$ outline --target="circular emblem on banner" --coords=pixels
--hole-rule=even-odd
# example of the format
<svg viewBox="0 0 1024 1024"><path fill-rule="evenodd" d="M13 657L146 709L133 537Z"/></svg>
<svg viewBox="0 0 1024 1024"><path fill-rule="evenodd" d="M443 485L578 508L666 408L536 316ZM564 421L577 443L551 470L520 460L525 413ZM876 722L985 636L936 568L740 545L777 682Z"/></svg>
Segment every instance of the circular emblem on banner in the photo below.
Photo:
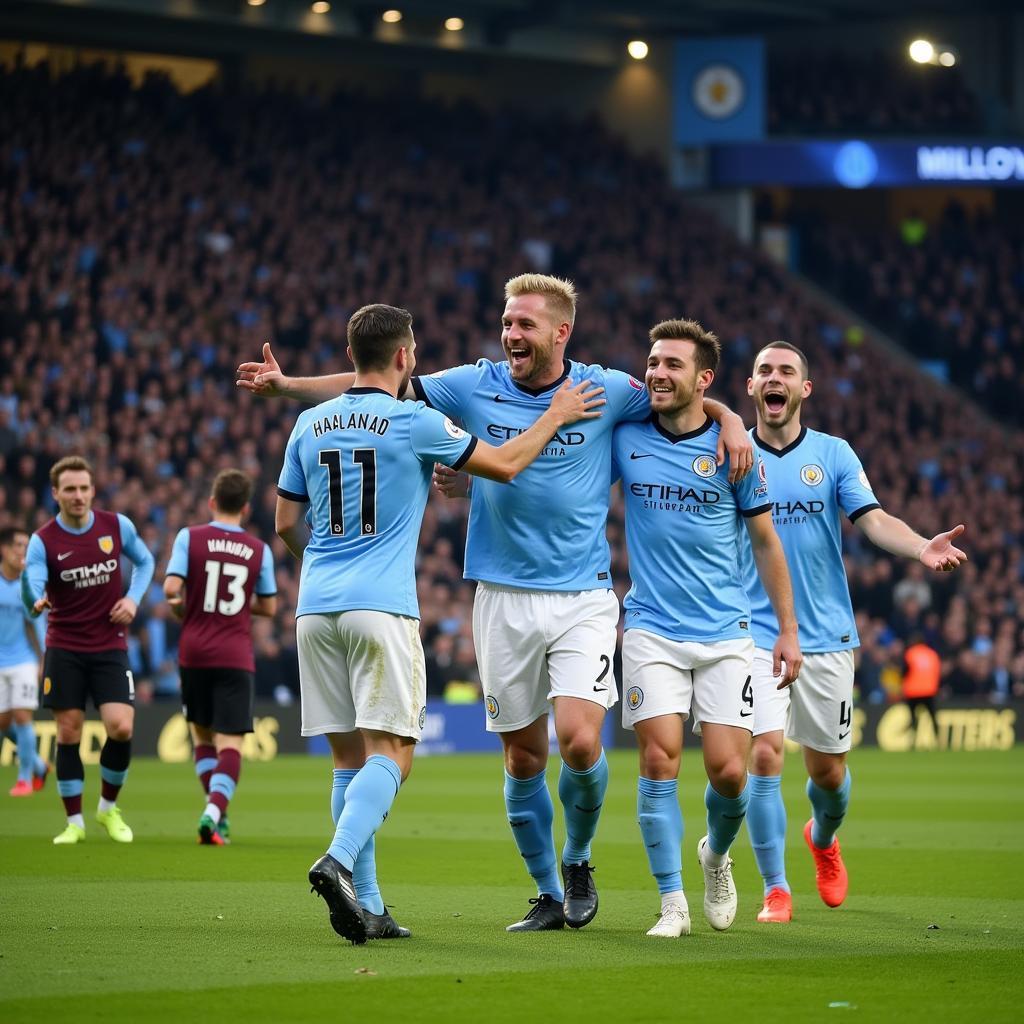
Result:
<svg viewBox="0 0 1024 1024"><path fill-rule="evenodd" d="M874 150L866 143L859 141L850 141L840 147L834 159L833 168L837 181L845 187L855 189L865 188L874 181L878 172L878 160Z"/></svg>
<svg viewBox="0 0 1024 1024"><path fill-rule="evenodd" d="M626 698L628 705L631 710L636 710L642 705L644 697L642 689L637 686L632 686L627 690Z"/></svg>
<svg viewBox="0 0 1024 1024"><path fill-rule="evenodd" d="M810 486L816 486L820 484L824 478L824 474L822 468L815 464L810 464L802 467L800 471L800 479L806 484Z"/></svg>
<svg viewBox="0 0 1024 1024"><path fill-rule="evenodd" d="M699 476L703 478L708 478L713 477L716 473L718 468L715 459L706 454L697 456L693 461L692 466L694 472Z"/></svg>
<svg viewBox="0 0 1024 1024"><path fill-rule="evenodd" d="M499 705L496 699L490 695L485 696L485 708L487 716L492 720L496 719L499 714Z"/></svg>
<svg viewBox="0 0 1024 1024"><path fill-rule="evenodd" d="M445 416L444 427L448 435L457 440L466 436L466 432L449 419Z"/></svg>
<svg viewBox="0 0 1024 1024"><path fill-rule="evenodd" d="M693 102L700 113L709 118L721 120L731 117L740 109L746 97L746 86L743 78L736 69L727 64L716 63L707 66L696 75L693 83L692 94Z"/></svg>

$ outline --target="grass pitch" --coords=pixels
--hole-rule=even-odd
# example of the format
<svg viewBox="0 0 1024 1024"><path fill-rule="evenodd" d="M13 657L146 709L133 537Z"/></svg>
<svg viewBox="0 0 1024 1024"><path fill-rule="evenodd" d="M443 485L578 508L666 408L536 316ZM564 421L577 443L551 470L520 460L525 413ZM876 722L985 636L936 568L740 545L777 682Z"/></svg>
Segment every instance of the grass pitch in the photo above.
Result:
<svg viewBox="0 0 1024 1024"><path fill-rule="evenodd" d="M861 749L852 754L853 804L841 835L852 886L844 907L831 911L818 900L801 830L808 813L798 761L792 758L783 785L790 817L788 863L796 916L791 926L755 924L762 892L744 828L733 850L741 910L728 933L713 932L701 915L702 879L695 855L704 815L699 754L684 755L681 788L686 827L683 866L695 933L677 941L645 938L659 905L635 822L635 754L612 754L612 782L594 851L601 905L597 919L583 931L506 935L503 926L521 917L533 892L503 817L500 760L492 755L421 759L378 838L378 866L385 898L415 937L352 947L331 932L323 903L310 894L304 873L330 840L328 761L297 756L246 765L231 813L234 841L228 848L198 847L193 836L202 801L192 768L139 760L132 767L121 805L137 837L131 846L114 845L91 819L99 786L97 768L86 770L87 843L73 848L51 845L64 820L53 783L32 799L0 801L0 1021L137 1021L406 1021L432 1020L652 1022L689 1017L719 1021L918 1020L1019 1021L1024 1000L1024 795L1024 752L891 754Z"/></svg>

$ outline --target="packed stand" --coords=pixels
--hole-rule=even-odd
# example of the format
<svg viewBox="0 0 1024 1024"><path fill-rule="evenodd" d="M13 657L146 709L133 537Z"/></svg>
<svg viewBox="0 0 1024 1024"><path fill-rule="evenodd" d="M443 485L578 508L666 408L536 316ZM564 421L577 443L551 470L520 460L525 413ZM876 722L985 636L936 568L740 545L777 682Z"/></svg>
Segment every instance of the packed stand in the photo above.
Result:
<svg viewBox="0 0 1024 1024"><path fill-rule="evenodd" d="M806 271L896 338L932 370L966 392L1001 422L1024 428L1024 407L1019 400L1024 391L1024 232L1011 222L998 221L982 210L971 217L960 204L953 201L937 223L930 225L913 213L891 232L868 232L851 226L813 221L803 226L801 243Z"/></svg>
<svg viewBox="0 0 1024 1024"><path fill-rule="evenodd" d="M159 77L134 92L123 76L84 68L56 80L39 68L2 75L0 114L0 353L13 370L0 384L0 457L5 465L0 520L35 527L52 514L47 467L71 450L90 456L98 470L98 505L129 514L157 559L159 581L178 527L206 520L208 487L217 470L236 464L257 478L251 529L271 542L279 568L278 619L255 623L259 692L286 699L295 689L295 565L272 532L276 478L297 405L254 399L234 388L234 367L271 338L286 372L303 375L344 369L346 318L369 300L404 304L414 312L422 373L483 356L498 358L502 285L507 277L530 268L574 277L583 298L570 352L574 358L642 372L650 324L680 314L700 319L723 337L726 363L712 392L751 416L743 385L758 346L782 336L808 351L816 390L804 413L809 425L844 435L862 455L881 502L927 535L966 521L970 565L954 577L919 578L914 566L894 563L850 532L848 562L865 641L864 690L884 700L887 667L911 632L920 629L944 652L951 686L986 698L1024 691L1024 521L1021 437L1008 442L967 407L956 409L928 378L895 366L878 373L879 355L792 287L781 271L683 204L654 160L633 158L597 124L403 99L402 104L341 94L325 101L273 92L229 96L211 88L183 97ZM478 693L470 624L473 586L460 578L467 505L434 496L427 507L419 558L419 584L430 693ZM135 665L155 695L175 695L175 625L155 588L138 619ZM609 525L618 593L627 589L621 500L615 499Z"/></svg>
<svg viewBox="0 0 1024 1024"><path fill-rule="evenodd" d="M836 52L815 56L803 50L798 53L778 53L769 60L767 117L769 134L834 135L853 131L874 134L937 134L975 133L985 130L980 105L957 68L912 64L905 55L889 56L878 53L865 57Z"/></svg>

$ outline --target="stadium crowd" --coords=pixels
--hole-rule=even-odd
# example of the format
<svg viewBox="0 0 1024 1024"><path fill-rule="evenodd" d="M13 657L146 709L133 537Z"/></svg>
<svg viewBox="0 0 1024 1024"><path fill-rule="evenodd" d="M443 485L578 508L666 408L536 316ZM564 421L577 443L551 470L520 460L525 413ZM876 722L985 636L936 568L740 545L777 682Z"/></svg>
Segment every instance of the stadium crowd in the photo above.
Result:
<svg viewBox="0 0 1024 1024"><path fill-rule="evenodd" d="M1024 427L1024 410L1019 399L1024 390L1024 235L1013 221L999 220L982 210L970 215L959 203L951 202L938 222L931 226L913 214L896 231L869 232L850 225L808 223L801 238L807 271L905 344L908 349L969 394L1002 422Z"/></svg>
<svg viewBox="0 0 1024 1024"><path fill-rule="evenodd" d="M904 644L920 633L943 654L946 685L955 693L996 700L1024 693L1024 438L994 429L971 405L911 368L888 362L851 328L808 300L774 264L739 243L673 192L657 162L632 156L597 123L404 98L402 103L341 93L327 99L269 89L245 94L210 88L182 96L163 78L152 77L138 90L120 73L85 67L55 79L41 66L0 73L0 353L9 369L0 383L0 522L36 527L53 515L47 471L56 458L73 451L88 455L98 470L97 506L127 513L156 557L159 584L178 528L206 520L209 485L218 469L238 465L257 479L251 528L274 546L280 592L278 618L254 623L258 690L285 699L298 688L293 626L298 574L272 529L276 478L297 406L252 399L234 388L234 368L270 338L286 372L301 375L345 369L345 324L350 313L369 300L406 305L414 314L422 373L485 356L498 359L502 283L527 268L572 277L583 297L569 355L642 373L650 324L678 315L696 318L721 335L725 368L711 391L753 421L744 385L757 347L781 336L808 352L816 392L804 409L806 423L846 437L861 456L881 502L927 536L965 521L971 562L955 576L928 577L913 565L893 562L849 531L847 563L863 641L859 683L868 700L892 696ZM466 506L433 495L425 517L419 559L419 584L430 693L477 678L469 621L473 586L460 578ZM137 623L134 667L156 697L176 695L175 625L155 585ZM615 500L609 524L617 591L627 585L621 500Z"/></svg>
<svg viewBox="0 0 1024 1024"><path fill-rule="evenodd" d="M836 52L815 55L801 49L798 61L789 54L777 54L769 61L767 116L770 134L834 134L856 130L873 134L966 133L983 131L983 111L957 68L912 64L901 54L894 56L877 53L865 56Z"/></svg>

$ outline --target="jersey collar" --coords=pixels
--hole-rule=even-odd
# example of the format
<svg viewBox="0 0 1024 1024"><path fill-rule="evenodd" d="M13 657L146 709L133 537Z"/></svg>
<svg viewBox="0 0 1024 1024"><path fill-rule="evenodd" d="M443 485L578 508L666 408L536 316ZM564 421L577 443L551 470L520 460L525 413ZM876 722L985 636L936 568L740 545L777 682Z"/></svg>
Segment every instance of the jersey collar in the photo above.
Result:
<svg viewBox="0 0 1024 1024"><path fill-rule="evenodd" d="M531 388L521 384L512 379L510 370L510 380L514 387L527 394L534 397L547 393L547 392L560 386L568 377L571 369L571 365L569 359L563 359L563 371L561 376L554 382L539 388Z"/></svg>
<svg viewBox="0 0 1024 1024"><path fill-rule="evenodd" d="M776 449L765 442L757 433L755 427L754 440L758 447L767 453L780 458L799 446L806 436L807 431L807 427L802 425L800 432L796 439L784 448L780 449Z"/></svg>
<svg viewBox="0 0 1024 1024"><path fill-rule="evenodd" d="M713 422L710 417L706 418L704 424L700 427L694 430L678 435L673 433L662 426L658 418L656 413L651 413L651 420L657 432L673 444L700 436L709 430Z"/></svg>
<svg viewBox="0 0 1024 1024"><path fill-rule="evenodd" d="M362 386L358 387L351 387L345 394L352 395L381 394L393 398L396 397L384 389L370 386Z"/></svg>
<svg viewBox="0 0 1024 1024"><path fill-rule="evenodd" d="M85 526L78 528L72 527L63 520L59 512L55 515L55 520L60 527L65 531L73 535L80 536L90 531L95 523L95 512L90 509L89 519Z"/></svg>

